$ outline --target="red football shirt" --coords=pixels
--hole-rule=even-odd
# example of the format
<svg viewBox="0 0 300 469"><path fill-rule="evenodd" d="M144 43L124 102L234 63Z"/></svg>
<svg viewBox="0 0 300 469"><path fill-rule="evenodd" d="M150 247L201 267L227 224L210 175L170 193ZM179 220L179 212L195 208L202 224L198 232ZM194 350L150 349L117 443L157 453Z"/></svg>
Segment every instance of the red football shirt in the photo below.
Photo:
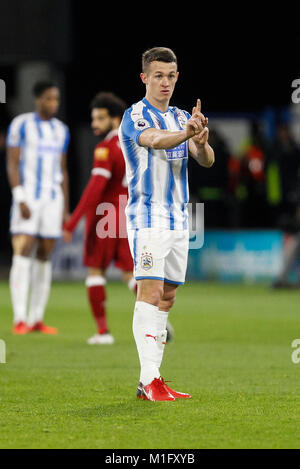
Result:
<svg viewBox="0 0 300 469"><path fill-rule="evenodd" d="M92 174L88 184L84 191L78 204L69 220L65 223L63 228L68 231L72 232L75 228L82 216L88 214L89 219L92 213L96 218L96 208L100 203L107 204L109 203L114 205L118 214L119 208L124 209L127 201L127 197L128 193L126 180L125 163L123 155L120 146L118 136L118 130L113 130L95 147L94 154L94 160ZM97 210L99 215L101 210ZM103 211L104 209L106 205L103 205ZM121 205L118 204L121 200Z"/></svg>

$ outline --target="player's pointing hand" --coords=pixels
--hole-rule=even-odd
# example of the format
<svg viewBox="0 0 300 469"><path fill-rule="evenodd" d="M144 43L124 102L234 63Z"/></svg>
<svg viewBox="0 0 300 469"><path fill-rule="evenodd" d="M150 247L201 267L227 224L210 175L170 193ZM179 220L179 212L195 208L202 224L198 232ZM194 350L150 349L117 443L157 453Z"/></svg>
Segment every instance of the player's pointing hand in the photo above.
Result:
<svg viewBox="0 0 300 469"><path fill-rule="evenodd" d="M197 100L196 107L193 108L193 114L197 112L198 113L200 114L201 112L201 100L198 98Z"/></svg>
<svg viewBox="0 0 300 469"><path fill-rule="evenodd" d="M201 112L201 101L198 97L196 105L194 108L193 106L192 117L196 117L196 118L200 119L203 128L207 125L208 121L208 120Z"/></svg>
<svg viewBox="0 0 300 469"><path fill-rule="evenodd" d="M196 105L193 109L191 118L188 120L187 125L187 131L189 138L195 136L199 134L203 131L206 126L208 122L208 120L201 112L201 101L198 97Z"/></svg>

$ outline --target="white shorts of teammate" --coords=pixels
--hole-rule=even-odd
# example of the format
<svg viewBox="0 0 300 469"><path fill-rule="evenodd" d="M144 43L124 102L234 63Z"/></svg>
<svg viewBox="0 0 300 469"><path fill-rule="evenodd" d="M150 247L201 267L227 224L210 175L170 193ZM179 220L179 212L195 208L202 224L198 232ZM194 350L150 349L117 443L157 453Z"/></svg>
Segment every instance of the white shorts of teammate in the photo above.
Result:
<svg viewBox="0 0 300 469"><path fill-rule="evenodd" d="M31 217L28 219L24 219L21 215L19 204L13 203L11 212L10 229L11 234L24 234L32 236L37 236L43 238L60 238L62 231L63 205L63 195L57 192L55 199L43 200L38 200L26 201L31 213Z"/></svg>
<svg viewBox="0 0 300 469"><path fill-rule="evenodd" d="M128 230L128 239L131 252L134 262L134 275L136 280L147 279L153 279L162 280L168 283L180 285L184 284L186 272L189 246L189 231L169 230L157 228L142 228L144 229Z"/></svg>

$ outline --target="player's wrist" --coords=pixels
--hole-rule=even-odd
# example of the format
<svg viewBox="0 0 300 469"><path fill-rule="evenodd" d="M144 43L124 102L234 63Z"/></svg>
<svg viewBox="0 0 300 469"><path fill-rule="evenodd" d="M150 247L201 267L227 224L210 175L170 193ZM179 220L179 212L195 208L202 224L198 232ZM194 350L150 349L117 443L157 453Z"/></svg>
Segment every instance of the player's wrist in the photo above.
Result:
<svg viewBox="0 0 300 469"><path fill-rule="evenodd" d="M206 145L206 143L200 143L194 140L193 140L196 146L197 150L201 152L205 149Z"/></svg>
<svg viewBox="0 0 300 469"><path fill-rule="evenodd" d="M19 203L17 204L23 203L26 201L25 192L23 186L19 185L12 188L12 194L14 202Z"/></svg>
<svg viewBox="0 0 300 469"><path fill-rule="evenodd" d="M181 132L184 132L185 138L185 140L188 140L194 137L195 135L194 130L193 130L187 128Z"/></svg>

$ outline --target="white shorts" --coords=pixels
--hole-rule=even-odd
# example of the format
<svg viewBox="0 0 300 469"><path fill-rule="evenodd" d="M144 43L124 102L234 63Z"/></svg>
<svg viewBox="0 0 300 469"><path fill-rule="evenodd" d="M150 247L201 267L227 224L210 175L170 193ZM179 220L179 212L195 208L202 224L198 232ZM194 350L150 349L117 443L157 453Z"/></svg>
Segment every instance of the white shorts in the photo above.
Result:
<svg viewBox="0 0 300 469"><path fill-rule="evenodd" d="M10 230L11 234L25 234L33 236L37 236L43 238L60 238L62 231L63 203L63 195L58 192L55 199L26 201L27 204L31 212L31 216L29 219L25 219L21 216L19 204L13 203L11 211Z"/></svg>
<svg viewBox="0 0 300 469"><path fill-rule="evenodd" d="M189 245L189 231L170 230L155 228L142 228L144 229L128 230L128 239L131 252L134 262L134 275L136 280L147 279L153 279L162 280L168 283L181 285L185 282Z"/></svg>

